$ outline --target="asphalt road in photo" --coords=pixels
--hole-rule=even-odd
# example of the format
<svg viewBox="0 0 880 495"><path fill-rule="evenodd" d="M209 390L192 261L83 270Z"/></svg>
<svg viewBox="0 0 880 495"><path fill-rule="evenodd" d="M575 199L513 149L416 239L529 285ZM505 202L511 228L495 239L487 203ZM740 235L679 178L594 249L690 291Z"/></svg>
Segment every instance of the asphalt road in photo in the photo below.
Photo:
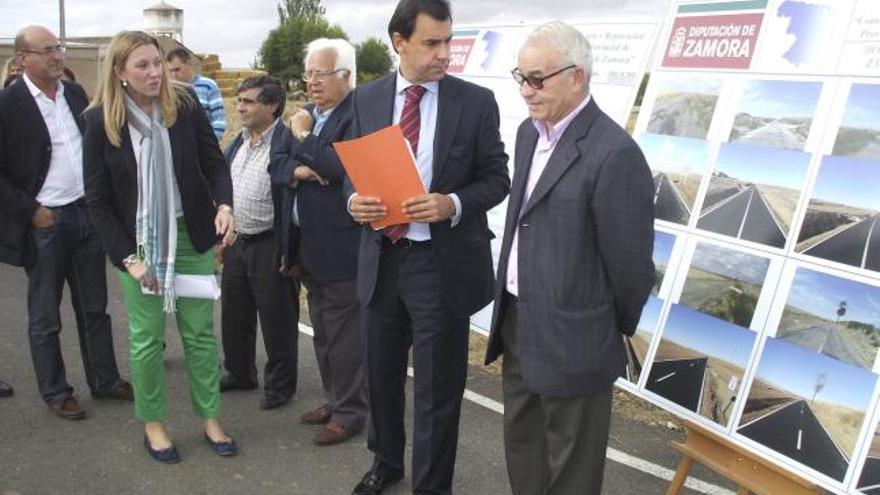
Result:
<svg viewBox="0 0 880 495"><path fill-rule="evenodd" d="M654 363L651 367L650 374L646 386L651 391L695 412L699 412L699 409L706 372L707 357L695 359L689 359L667 360Z"/></svg>
<svg viewBox="0 0 880 495"><path fill-rule="evenodd" d="M786 235L756 186L752 185L732 196L713 206L700 217L697 224L699 228L776 247L785 247Z"/></svg>
<svg viewBox="0 0 880 495"><path fill-rule="evenodd" d="M656 218L682 224L687 224L690 216L690 211L686 203L667 175L663 173L658 173L654 175L655 187L655 216Z"/></svg>
<svg viewBox="0 0 880 495"><path fill-rule="evenodd" d="M873 215L804 250L803 253L821 258L871 270L880 271L880 225L877 225L880 215Z"/></svg>

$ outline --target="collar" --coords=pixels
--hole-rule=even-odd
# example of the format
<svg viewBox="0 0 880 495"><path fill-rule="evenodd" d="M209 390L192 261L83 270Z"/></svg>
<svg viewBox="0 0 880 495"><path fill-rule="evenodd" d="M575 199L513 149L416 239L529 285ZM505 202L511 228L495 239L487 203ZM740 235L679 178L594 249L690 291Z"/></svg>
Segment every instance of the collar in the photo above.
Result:
<svg viewBox="0 0 880 495"><path fill-rule="evenodd" d="M22 78L25 82L32 96L35 98L38 96L43 95L43 91L38 87L33 82L26 73L22 73ZM64 86L59 79L57 85L56 98L60 96L63 97L64 93Z"/></svg>
<svg viewBox="0 0 880 495"><path fill-rule="evenodd" d="M251 133L249 129L245 128L242 129L242 135L244 143L250 146L255 147L260 146L264 144L268 141L267 137L270 137L274 131L280 119L275 119L266 130L261 133L255 143L251 143Z"/></svg>
<svg viewBox="0 0 880 495"><path fill-rule="evenodd" d="M315 117L315 120L325 119L328 118L338 105L322 111L316 106L314 106L313 111L313 117Z"/></svg>
<svg viewBox="0 0 880 495"><path fill-rule="evenodd" d="M564 132L572 121L587 105L591 99L591 94L588 94L586 98L576 107L552 128L548 130L549 125L543 120L532 119L532 123L542 138L551 143L556 143L561 137Z"/></svg>
<svg viewBox="0 0 880 495"><path fill-rule="evenodd" d="M399 95L403 94L407 87L414 85L404 77L398 68L396 75L396 87L395 94ZM439 81L431 81L419 84L426 89L428 93L437 94L439 89Z"/></svg>

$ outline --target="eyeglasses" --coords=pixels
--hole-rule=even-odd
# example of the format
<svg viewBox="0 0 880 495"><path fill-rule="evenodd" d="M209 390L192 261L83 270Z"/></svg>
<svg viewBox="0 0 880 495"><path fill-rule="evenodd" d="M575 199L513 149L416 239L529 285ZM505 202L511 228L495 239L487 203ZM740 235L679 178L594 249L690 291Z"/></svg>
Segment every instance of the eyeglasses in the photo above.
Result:
<svg viewBox="0 0 880 495"><path fill-rule="evenodd" d="M49 56L56 53L60 54L64 54L66 51L66 46L59 44L54 46L48 47L38 50L30 50L24 49L20 50L21 52Z"/></svg>
<svg viewBox="0 0 880 495"><path fill-rule="evenodd" d="M526 75L521 72L519 68L515 68L511 70L511 74L518 85L520 86L524 83L528 84L532 89L539 90L543 89L544 81L553 77L569 69L576 68L576 64L572 64L565 67L545 76L543 75Z"/></svg>
<svg viewBox="0 0 880 495"><path fill-rule="evenodd" d="M320 82L322 82L329 78L332 75L342 71L347 71L347 69L341 68L329 72L319 71L306 71L302 76L302 81L307 82L313 78Z"/></svg>

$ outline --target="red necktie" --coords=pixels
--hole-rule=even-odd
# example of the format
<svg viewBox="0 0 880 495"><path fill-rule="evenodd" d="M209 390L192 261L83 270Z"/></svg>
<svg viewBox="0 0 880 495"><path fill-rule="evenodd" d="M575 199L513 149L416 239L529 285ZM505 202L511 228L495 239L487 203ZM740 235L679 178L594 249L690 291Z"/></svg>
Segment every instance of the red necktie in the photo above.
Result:
<svg viewBox="0 0 880 495"><path fill-rule="evenodd" d="M419 141L420 123L420 111L419 107L420 101L426 89L421 86L416 85L405 88L405 102L399 123L405 138L409 141L414 155L417 155ZM398 241L408 232L409 224L399 224L383 228L383 235L387 236L393 244Z"/></svg>

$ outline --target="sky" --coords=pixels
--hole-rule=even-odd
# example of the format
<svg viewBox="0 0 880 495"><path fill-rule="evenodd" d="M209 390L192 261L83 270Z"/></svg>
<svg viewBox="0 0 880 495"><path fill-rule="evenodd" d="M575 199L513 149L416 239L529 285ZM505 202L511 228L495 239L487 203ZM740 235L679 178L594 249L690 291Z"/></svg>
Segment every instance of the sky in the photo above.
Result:
<svg viewBox="0 0 880 495"><path fill-rule="evenodd" d="M701 313L680 305L675 304L671 307L663 335L664 339L714 358L729 362L745 369L756 337L756 333L736 325Z"/></svg>
<svg viewBox="0 0 880 495"><path fill-rule="evenodd" d="M811 158L811 154L800 151L781 149L738 143L724 143L718 156L715 172L722 172L731 177L757 184L778 186L798 190L802 189Z"/></svg>
<svg viewBox="0 0 880 495"><path fill-rule="evenodd" d="M813 193L813 197L827 202L847 205L880 211L880 197L877 193L876 184L880 183L880 162L869 160L831 156L826 156L823 160Z"/></svg>
<svg viewBox="0 0 880 495"><path fill-rule="evenodd" d="M747 83L743 95L740 111L754 116L780 118L812 118L815 111L822 85L818 82L763 80L755 80Z"/></svg>
<svg viewBox="0 0 880 495"><path fill-rule="evenodd" d="M742 281L762 287L766 276L770 261L766 258L707 243L699 243L695 251L691 263L691 267L720 275L729 279Z"/></svg>
<svg viewBox="0 0 880 495"><path fill-rule="evenodd" d="M637 331L653 334L655 331L659 321L660 313L663 304L663 300L650 295L646 303L643 307L640 319L637 327Z"/></svg>
<svg viewBox="0 0 880 495"><path fill-rule="evenodd" d="M836 312L841 301L847 301L847 311L841 320L864 322L880 328L880 288L845 279L803 268L798 268L793 282L787 304L808 313L830 321L836 317Z"/></svg>
<svg viewBox="0 0 880 495"><path fill-rule="evenodd" d="M262 42L278 22L275 0L232 1L228 0L166 0L170 4L184 10L184 43L198 53L216 53L225 67L250 67ZM524 21L531 23L560 19L573 22L623 16L638 16L662 20L668 12L670 0L552 0L548 2L537 2L533 0L452 0L454 22L457 27L472 24L514 24ZM140 28L143 8L157 4L159 0L65 0L67 35L72 36L110 36L123 29ZM355 43L375 35L387 42L386 26L397 2L384 0L323 0L328 20L341 26ZM58 0L0 0L0 38L12 38L20 27L29 24L43 24L57 31L59 23Z"/></svg>
<svg viewBox="0 0 880 495"><path fill-rule="evenodd" d="M650 166L653 170L673 173L701 175L708 164L709 154L708 142L704 140L689 138L646 133L639 136L637 140Z"/></svg>
<svg viewBox="0 0 880 495"><path fill-rule="evenodd" d="M880 85L858 84L854 84L851 89L842 126L850 127L876 129L880 130Z"/></svg>
<svg viewBox="0 0 880 495"><path fill-rule="evenodd" d="M655 264L659 266L665 266L668 264L672 249L676 240L676 236L662 231L655 231L654 246L652 257Z"/></svg>

